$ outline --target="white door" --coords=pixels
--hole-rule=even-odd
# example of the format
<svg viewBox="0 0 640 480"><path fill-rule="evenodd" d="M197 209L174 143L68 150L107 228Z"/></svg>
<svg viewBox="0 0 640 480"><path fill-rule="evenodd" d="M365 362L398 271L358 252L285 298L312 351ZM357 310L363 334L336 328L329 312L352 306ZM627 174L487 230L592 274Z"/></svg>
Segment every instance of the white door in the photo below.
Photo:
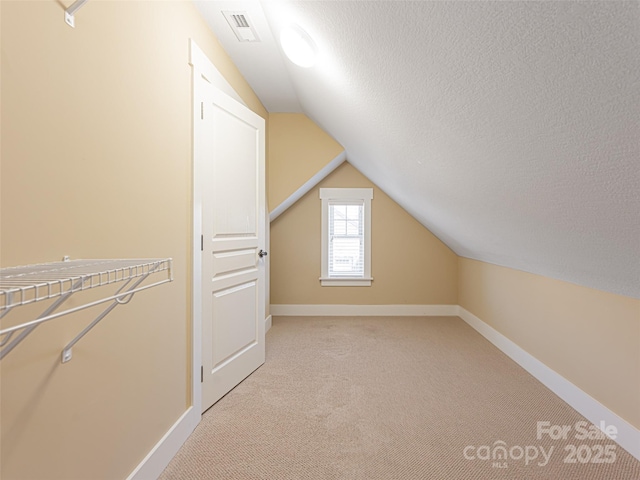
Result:
<svg viewBox="0 0 640 480"><path fill-rule="evenodd" d="M210 85L203 94L201 106L198 144L201 178L197 178L202 196L202 411L206 410L262 364L265 360L265 266L261 256L265 238L265 121L246 107L214 87Z"/></svg>

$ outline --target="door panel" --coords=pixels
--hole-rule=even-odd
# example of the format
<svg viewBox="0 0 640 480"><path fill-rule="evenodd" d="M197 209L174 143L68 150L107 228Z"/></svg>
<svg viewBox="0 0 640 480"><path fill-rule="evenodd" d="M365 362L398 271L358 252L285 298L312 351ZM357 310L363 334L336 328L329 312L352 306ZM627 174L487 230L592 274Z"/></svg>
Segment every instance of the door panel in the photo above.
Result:
<svg viewBox="0 0 640 480"><path fill-rule="evenodd" d="M255 250L249 249L240 250L225 252L217 252L213 254L213 277L219 276L230 273L248 269L255 266Z"/></svg>
<svg viewBox="0 0 640 480"><path fill-rule="evenodd" d="M214 213L214 236L239 236L256 235L257 221L256 201L257 195L258 173L256 166L256 160L259 141L256 128L220 106L213 105L213 123L218 126L214 130L212 140L218 153L214 157L212 185L213 189L213 201L217 208Z"/></svg>
<svg viewBox="0 0 640 480"><path fill-rule="evenodd" d="M213 315L214 325L212 342L213 346L213 353L212 364L214 372L222 364L230 360L235 356L242 353L248 347L252 347L256 342L258 334L255 321L256 315L256 299L257 295L256 281L242 284L213 293Z"/></svg>

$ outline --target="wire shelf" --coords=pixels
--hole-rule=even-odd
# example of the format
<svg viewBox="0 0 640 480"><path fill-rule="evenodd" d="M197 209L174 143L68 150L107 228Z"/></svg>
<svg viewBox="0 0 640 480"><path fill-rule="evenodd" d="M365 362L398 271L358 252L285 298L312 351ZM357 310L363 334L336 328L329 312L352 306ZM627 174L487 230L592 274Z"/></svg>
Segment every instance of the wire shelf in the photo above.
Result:
<svg viewBox="0 0 640 480"><path fill-rule="evenodd" d="M107 302L112 303L66 346L62 353L62 363L69 361L72 356L72 347L111 311L117 306L129 303L135 293L169 282L173 281L171 257L166 259L119 259L75 260L4 268L0 269L0 320L15 307L52 299L57 299L36 319L24 323L0 330L0 359L4 358L14 348L40 324L57 318ZM120 288L112 295L62 311L55 312L74 293L120 282ZM140 286L150 276L166 271L166 278L158 280L150 284Z"/></svg>
<svg viewBox="0 0 640 480"><path fill-rule="evenodd" d="M171 271L171 259L99 259L97 260L74 260L5 268L0 269L0 312L15 307L58 297L67 294L124 281L163 271Z"/></svg>

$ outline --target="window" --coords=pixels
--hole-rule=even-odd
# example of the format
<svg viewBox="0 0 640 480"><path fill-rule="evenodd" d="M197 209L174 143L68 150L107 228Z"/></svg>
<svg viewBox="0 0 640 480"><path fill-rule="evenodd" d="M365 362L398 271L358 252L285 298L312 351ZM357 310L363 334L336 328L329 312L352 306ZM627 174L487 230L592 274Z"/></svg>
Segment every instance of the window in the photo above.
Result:
<svg viewBox="0 0 640 480"><path fill-rule="evenodd" d="M320 198L322 202L322 237L321 274L320 281L323 286L370 286L372 281L371 274L371 201L373 197L373 188L320 188Z"/></svg>

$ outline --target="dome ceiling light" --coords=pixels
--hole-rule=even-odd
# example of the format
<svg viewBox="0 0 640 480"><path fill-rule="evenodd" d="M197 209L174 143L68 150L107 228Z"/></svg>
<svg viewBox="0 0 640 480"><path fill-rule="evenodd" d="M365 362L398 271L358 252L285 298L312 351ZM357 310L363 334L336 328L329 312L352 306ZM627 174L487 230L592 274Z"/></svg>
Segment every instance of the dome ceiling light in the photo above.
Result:
<svg viewBox="0 0 640 480"><path fill-rule="evenodd" d="M309 35L302 29L296 25L292 25L283 29L280 35L280 41L284 52L289 59L295 64L304 68L310 68L315 64L317 55L317 47Z"/></svg>

